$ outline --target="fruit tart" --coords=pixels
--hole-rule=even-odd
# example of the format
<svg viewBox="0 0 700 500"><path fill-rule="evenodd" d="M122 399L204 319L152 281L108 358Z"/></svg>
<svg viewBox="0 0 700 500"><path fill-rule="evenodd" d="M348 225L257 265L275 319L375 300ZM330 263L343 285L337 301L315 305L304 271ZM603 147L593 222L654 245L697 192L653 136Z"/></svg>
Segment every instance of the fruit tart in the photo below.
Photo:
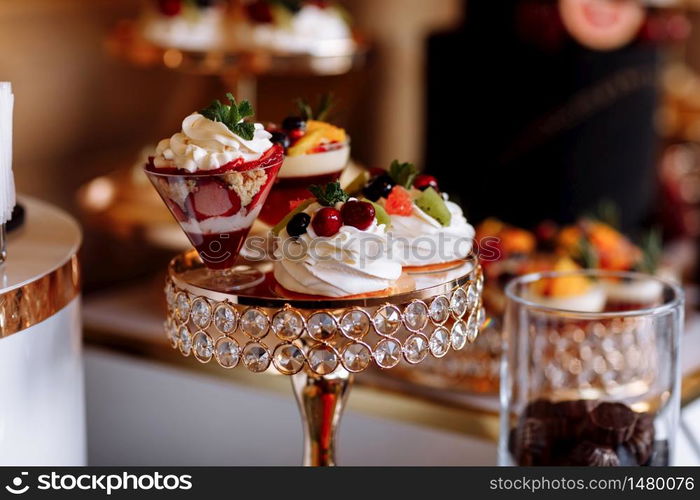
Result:
<svg viewBox="0 0 700 500"><path fill-rule="evenodd" d="M297 100L298 113L285 118L280 125L271 124L266 128L271 134L272 142L284 148L285 154L284 162L272 191L260 216L261 220L271 225L277 224L290 210L290 202L296 202L313 196L307 187L312 184L323 185L338 180L350 157L350 142L345 130L328 122L328 115L332 107L332 96L327 94L320 97L318 105L314 108L302 99Z"/></svg>
<svg viewBox="0 0 700 500"><path fill-rule="evenodd" d="M258 123L244 121L254 114L248 101L237 102L229 92L229 105L215 100L209 107L189 115L182 121L182 130L171 137L160 141L146 168L146 173L173 215L206 265L212 269L226 269L233 265L248 233L262 207L282 164L284 150L270 141L270 134Z"/></svg>
<svg viewBox="0 0 700 500"><path fill-rule="evenodd" d="M313 296L350 298L386 295L412 285L403 279L401 263L392 259L387 237L387 228L390 222L382 209L378 211L373 203L350 197L340 186L337 181L323 186L314 186L310 188L315 197L303 201L271 230L276 236L274 273L281 295L293 298Z"/></svg>

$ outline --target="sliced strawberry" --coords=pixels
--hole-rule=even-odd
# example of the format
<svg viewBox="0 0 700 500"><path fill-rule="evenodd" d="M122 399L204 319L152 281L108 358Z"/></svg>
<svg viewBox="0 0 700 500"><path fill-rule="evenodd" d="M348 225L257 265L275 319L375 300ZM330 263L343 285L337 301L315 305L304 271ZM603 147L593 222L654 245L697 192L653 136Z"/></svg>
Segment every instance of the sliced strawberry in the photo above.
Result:
<svg viewBox="0 0 700 500"><path fill-rule="evenodd" d="M185 222L189 219L186 213L177 203L170 199L165 199L165 201L172 214L179 222Z"/></svg>
<svg viewBox="0 0 700 500"><path fill-rule="evenodd" d="M236 171L247 171L252 169L265 167L279 160L281 161L285 150L280 145L274 145L262 154L263 155L257 160L240 164L237 166Z"/></svg>
<svg viewBox="0 0 700 500"><path fill-rule="evenodd" d="M219 216L229 216L237 213L241 207L241 201L235 191L229 189L223 184L215 180L204 180L198 184L198 190L190 195L191 202L196 218L201 220Z"/></svg>

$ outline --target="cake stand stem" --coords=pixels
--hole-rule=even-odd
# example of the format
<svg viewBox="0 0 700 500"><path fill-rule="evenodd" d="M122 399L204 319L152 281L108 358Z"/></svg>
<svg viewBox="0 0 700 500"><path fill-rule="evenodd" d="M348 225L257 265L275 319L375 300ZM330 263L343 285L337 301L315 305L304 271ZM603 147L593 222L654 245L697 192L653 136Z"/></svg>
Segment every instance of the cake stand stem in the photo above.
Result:
<svg viewBox="0 0 700 500"><path fill-rule="evenodd" d="M335 439L338 426L354 377L347 371L339 366L332 375L320 376L305 370L291 377L294 391L300 410L304 431L304 457L303 466L335 466Z"/></svg>

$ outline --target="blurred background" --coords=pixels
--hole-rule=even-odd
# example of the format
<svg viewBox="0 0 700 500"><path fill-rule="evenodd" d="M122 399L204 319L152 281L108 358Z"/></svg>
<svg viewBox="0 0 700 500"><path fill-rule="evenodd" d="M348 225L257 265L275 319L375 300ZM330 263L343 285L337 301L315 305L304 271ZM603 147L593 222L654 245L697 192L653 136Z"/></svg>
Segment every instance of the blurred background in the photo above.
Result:
<svg viewBox="0 0 700 500"><path fill-rule="evenodd" d="M359 165L386 168L394 158L413 162L436 177L464 207L468 220L475 226L490 218L534 232L544 220L565 226L608 205L616 213L617 229L636 243L651 228L658 228L664 243L664 261L687 286L691 310L696 306L694 291L700 272L696 266L700 227L700 2L689 0L585 0L581 2L548 0L344 0L366 53L361 63L332 75L305 71L276 74L264 71L246 80L233 66L217 71L194 71L126 41L130 22L141 18L149 0L0 0L0 80L12 81L16 100L14 169L18 191L55 204L80 219L84 230L82 259L85 297L84 319L88 349L87 367L89 460L96 464L135 463L296 463L299 445L293 403L285 391L269 392L269 384L236 379L196 365L194 375L170 354L163 354L161 285L166 264L183 243L168 233L169 214L150 210L155 195L135 172L145 148L178 131L183 117L230 90L254 90L258 120L279 121L294 109L294 99L333 90L339 102L334 119L352 136L352 159ZM403 440L401 432L415 435L416 443L446 443L421 459L401 446L370 459L382 463L481 463L495 460L493 401L442 392L369 375L343 433L368 433L384 444ZM293 430L271 435L282 443L279 457L267 457L261 444L245 439L229 451L216 440L216 424L196 447L192 437L183 438L186 421L232 411L220 396L250 404L250 412L237 408L235 418L251 422L263 407L287 417ZM368 450L349 442L344 462L362 464ZM591 4L590 27L575 15L579 3ZM183 403L177 388L187 387L192 399ZM383 404L372 387L392 395ZM618 5L620 12L606 12L606 2ZM162 427L164 411L172 418L171 426ZM452 388L449 377L441 382L445 391Z"/></svg>

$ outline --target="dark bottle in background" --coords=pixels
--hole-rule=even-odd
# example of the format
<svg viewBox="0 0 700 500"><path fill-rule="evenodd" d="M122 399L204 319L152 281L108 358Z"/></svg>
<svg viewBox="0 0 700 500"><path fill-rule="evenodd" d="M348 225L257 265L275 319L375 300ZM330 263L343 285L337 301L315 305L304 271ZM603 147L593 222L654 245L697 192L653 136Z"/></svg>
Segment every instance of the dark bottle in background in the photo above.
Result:
<svg viewBox="0 0 700 500"><path fill-rule="evenodd" d="M602 51L586 48L568 34L559 17L556 1L528 0L500 0L496 2L472 1L466 7L465 23L459 30L430 37L428 44L427 144L426 169L436 175L463 204L472 223L492 215L528 228L547 218L565 224L596 208L602 202L613 202L620 212L622 231L636 233L652 216L656 194L656 164L657 136L654 128L659 64L659 46L634 39L618 49Z"/></svg>

